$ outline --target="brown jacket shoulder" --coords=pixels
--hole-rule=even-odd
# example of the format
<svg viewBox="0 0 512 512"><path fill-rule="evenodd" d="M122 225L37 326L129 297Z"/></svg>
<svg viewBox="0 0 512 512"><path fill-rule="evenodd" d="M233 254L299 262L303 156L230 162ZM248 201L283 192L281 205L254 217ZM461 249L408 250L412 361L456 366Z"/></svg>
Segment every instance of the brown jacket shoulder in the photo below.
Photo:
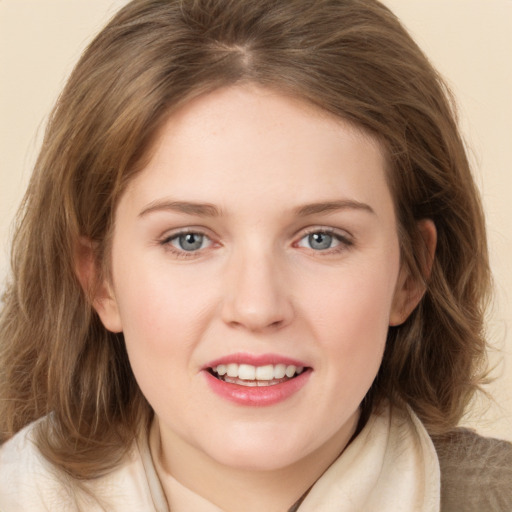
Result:
<svg viewBox="0 0 512 512"><path fill-rule="evenodd" d="M451 433L433 439L438 454L441 471L441 512L512 512L512 443L496 439L482 437L469 429L457 429Z"/></svg>

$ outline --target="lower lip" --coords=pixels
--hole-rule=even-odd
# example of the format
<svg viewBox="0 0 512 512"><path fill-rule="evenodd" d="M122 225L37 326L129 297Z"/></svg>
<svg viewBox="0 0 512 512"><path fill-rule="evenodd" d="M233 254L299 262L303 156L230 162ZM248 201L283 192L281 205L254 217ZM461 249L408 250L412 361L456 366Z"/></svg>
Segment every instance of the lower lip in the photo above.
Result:
<svg viewBox="0 0 512 512"><path fill-rule="evenodd" d="M299 391L307 382L312 371L308 369L296 377L281 383L269 386L256 386L252 387L229 383L216 378L209 371L204 371L207 382L211 390L219 396L230 401L241 405L252 406L267 406L276 404L286 400Z"/></svg>

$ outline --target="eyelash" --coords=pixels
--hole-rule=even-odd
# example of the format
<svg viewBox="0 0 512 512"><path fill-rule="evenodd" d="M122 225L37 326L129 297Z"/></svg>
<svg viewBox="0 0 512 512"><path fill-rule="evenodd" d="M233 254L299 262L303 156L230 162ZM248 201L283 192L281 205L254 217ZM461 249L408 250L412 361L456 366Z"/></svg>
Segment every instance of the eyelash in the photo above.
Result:
<svg viewBox="0 0 512 512"><path fill-rule="evenodd" d="M327 235L332 237L339 243L335 247L324 249L326 250L316 250L312 248L308 248L316 254L322 256L327 256L341 253L354 245L353 241L348 234L342 234L338 231L332 228L324 227L315 227L306 230L302 235L298 241L294 243L294 246L300 247L298 244L303 240L308 237L315 234Z"/></svg>
<svg viewBox="0 0 512 512"><path fill-rule="evenodd" d="M176 257L180 259L187 259L197 257L206 250L210 249L214 242L209 236L200 230L186 229L169 235L159 241L159 244L164 247ZM334 247L323 250L316 250L312 248L305 248L321 256L326 256L340 253L352 247L355 243L347 236L342 234L333 228L320 227L316 227L305 230L297 241L293 243L293 247L304 247L299 245L301 241L312 235L328 235L339 243ZM190 234L200 236L209 241L209 246L205 248L201 247L196 250L188 251L174 247L172 244L173 241Z"/></svg>
<svg viewBox="0 0 512 512"><path fill-rule="evenodd" d="M201 248L195 251L187 251L183 249L175 248L172 244L173 241L178 239L183 236L190 235L198 235L204 237L204 239L209 240L210 244L214 244L210 237L200 230L186 229L172 234L167 236L160 241L159 244L164 247L167 251L171 252L176 258L183 259L187 259L197 257L201 251L202 252L210 247L205 248Z"/></svg>

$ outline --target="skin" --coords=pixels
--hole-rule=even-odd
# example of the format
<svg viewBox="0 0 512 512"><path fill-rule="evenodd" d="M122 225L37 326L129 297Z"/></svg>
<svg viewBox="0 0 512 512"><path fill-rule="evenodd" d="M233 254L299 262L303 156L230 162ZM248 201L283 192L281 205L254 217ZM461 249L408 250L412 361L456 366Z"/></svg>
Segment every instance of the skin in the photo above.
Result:
<svg viewBox="0 0 512 512"><path fill-rule="evenodd" d="M133 370L141 389L156 413L161 435L160 462L165 472L226 511L284 511L310 486L345 448L357 425L360 404L380 366L389 325L402 323L418 302L423 291L401 266L394 205L385 177L385 155L376 140L343 121L290 97L254 86L239 86L219 90L195 99L173 114L164 125L148 166L130 183L117 208L112 249L112 279L104 283L94 303L106 328L123 333ZM259 407L235 404L212 392L202 370L209 361L239 352L255 355L271 353L304 361L312 371L304 387L287 399L271 406ZM204 235L200 249L187 252L181 248L179 236L185 231ZM327 233L332 241L328 249L312 246L310 233ZM430 242L436 240L432 224L422 228Z"/></svg>

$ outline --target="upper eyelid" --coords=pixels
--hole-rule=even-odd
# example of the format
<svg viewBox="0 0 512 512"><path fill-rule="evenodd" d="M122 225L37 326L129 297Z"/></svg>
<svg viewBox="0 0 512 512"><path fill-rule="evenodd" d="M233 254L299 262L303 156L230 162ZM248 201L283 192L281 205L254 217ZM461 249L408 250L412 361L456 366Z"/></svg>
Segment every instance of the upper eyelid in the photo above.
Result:
<svg viewBox="0 0 512 512"><path fill-rule="evenodd" d="M308 235L316 233L325 233L336 236L342 239L353 240L354 236L350 232L345 229L336 228L327 226L311 226L300 231L297 235L300 239Z"/></svg>
<svg viewBox="0 0 512 512"><path fill-rule="evenodd" d="M205 251L211 250L216 244L215 240L210 236L201 230L188 228L186 229L178 229L171 233L168 232L161 237L157 239L157 244L162 247L177 259L192 260L199 257L205 253ZM175 247L172 242L181 236L193 233L206 237L209 242L207 247L196 249L198 250L189 251Z"/></svg>
<svg viewBox="0 0 512 512"><path fill-rule="evenodd" d="M212 234L211 230L205 228L190 226L192 227L169 229L171 230L166 230L159 236L159 240L170 240L180 236L193 233L194 234L198 234L206 237L213 240L214 236Z"/></svg>
<svg viewBox="0 0 512 512"><path fill-rule="evenodd" d="M314 233L326 233L348 242L353 242L354 236L348 230L330 226L312 225L296 231L295 235L292 237L295 243L304 237ZM219 238L211 229L199 226L187 226L164 231L162 235L157 238L161 242L166 242L185 234L194 233L207 237L212 242Z"/></svg>
<svg viewBox="0 0 512 512"><path fill-rule="evenodd" d="M172 232L167 231L160 237L156 239L156 244L164 248L168 251L176 256L190 258L197 257L205 252L214 248L217 243L214 238L203 231L198 229L185 229L181 228ZM207 247L202 248L192 251L187 251L174 246L174 241L181 236L193 233L200 235L206 238L208 241Z"/></svg>
<svg viewBox="0 0 512 512"><path fill-rule="evenodd" d="M296 236L291 246L298 249L300 248L309 251L314 251L314 254L327 256L337 254L354 247L355 243L355 239L349 231L339 228L329 227L312 226L303 231ZM331 236L337 240L338 244L337 246L321 250L309 249L300 245L302 240L310 235L317 233L323 233Z"/></svg>

